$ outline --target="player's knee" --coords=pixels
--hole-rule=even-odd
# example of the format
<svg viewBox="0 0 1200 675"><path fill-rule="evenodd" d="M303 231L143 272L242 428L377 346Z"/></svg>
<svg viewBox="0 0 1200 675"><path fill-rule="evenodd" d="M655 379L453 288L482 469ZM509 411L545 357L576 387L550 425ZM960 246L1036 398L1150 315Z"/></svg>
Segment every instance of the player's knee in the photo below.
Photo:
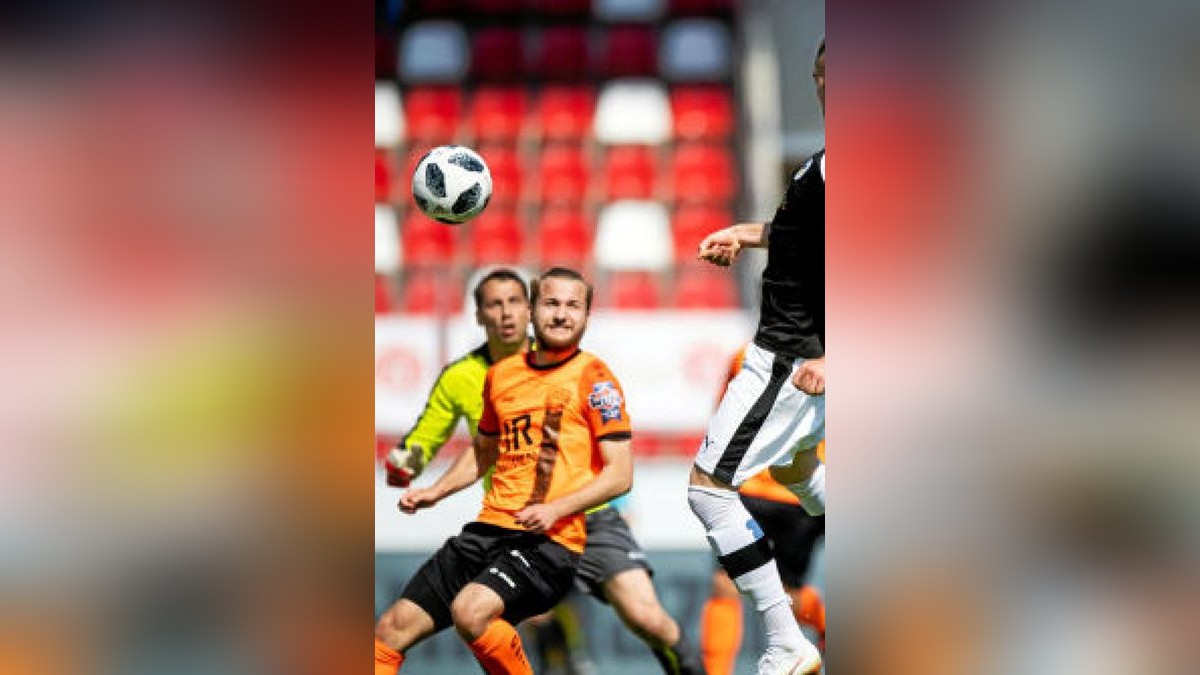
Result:
<svg viewBox="0 0 1200 675"><path fill-rule="evenodd" d="M738 498L737 493L731 490L713 487L692 485L688 489L688 504L693 513L710 529L714 523L721 521L724 515L730 511Z"/></svg>
<svg viewBox="0 0 1200 675"><path fill-rule="evenodd" d="M465 592L459 594L451 604L451 614L456 630L463 636L472 640L476 639L485 632L489 623L493 617L489 607L472 594Z"/></svg>
<svg viewBox="0 0 1200 675"><path fill-rule="evenodd" d="M401 603L390 608L378 620L375 627L375 637L390 647L401 651L408 646L406 638L404 608Z"/></svg>

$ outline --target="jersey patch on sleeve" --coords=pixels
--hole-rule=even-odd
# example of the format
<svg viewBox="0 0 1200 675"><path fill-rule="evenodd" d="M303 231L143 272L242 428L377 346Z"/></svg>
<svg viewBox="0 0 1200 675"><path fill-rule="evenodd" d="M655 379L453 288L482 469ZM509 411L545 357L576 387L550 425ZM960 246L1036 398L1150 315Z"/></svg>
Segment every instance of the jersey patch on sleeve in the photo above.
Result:
<svg viewBox="0 0 1200 675"><path fill-rule="evenodd" d="M607 422L615 420L621 420L622 416L621 411L623 400L619 391L611 381L594 382L588 398L589 405L600 414L602 422Z"/></svg>

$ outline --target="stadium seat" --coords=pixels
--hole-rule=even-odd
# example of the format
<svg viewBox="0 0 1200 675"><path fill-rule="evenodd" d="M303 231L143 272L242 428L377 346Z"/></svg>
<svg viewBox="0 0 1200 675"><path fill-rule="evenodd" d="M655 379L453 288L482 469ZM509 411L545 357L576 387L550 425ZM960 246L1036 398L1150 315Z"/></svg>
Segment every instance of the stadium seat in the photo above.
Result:
<svg viewBox="0 0 1200 675"><path fill-rule="evenodd" d="M435 15L442 16L451 16L460 14L466 7L466 0L408 0L413 4L415 9L423 16Z"/></svg>
<svg viewBox="0 0 1200 675"><path fill-rule="evenodd" d="M677 20L669 24L663 33L659 56L659 73L669 81L726 81L732 73L732 46L728 28L722 22L712 19L697 18Z"/></svg>
<svg viewBox="0 0 1200 675"><path fill-rule="evenodd" d="M524 0L470 0L471 7L470 9L488 18L493 18L498 16L518 14L523 8Z"/></svg>
<svg viewBox="0 0 1200 675"><path fill-rule="evenodd" d="M731 309L737 307L737 294L734 287L735 279L730 270L715 267L702 263L683 266L677 276L674 295L674 307L683 310L718 309Z"/></svg>
<svg viewBox="0 0 1200 675"><path fill-rule="evenodd" d="M380 204L375 204L375 272L385 274L393 274L399 271L401 263L401 244L398 228L396 211L392 207Z"/></svg>
<svg viewBox="0 0 1200 675"><path fill-rule="evenodd" d="M730 202L738 190L737 178L733 158L727 148L708 145L679 145L672 159L671 178L675 199L681 203L697 203L722 204Z"/></svg>
<svg viewBox="0 0 1200 675"><path fill-rule="evenodd" d="M608 82L600 92L594 120L594 132L598 141L607 144L660 144L668 141L671 133L671 117L669 103L665 87L659 81L647 79L620 79Z"/></svg>
<svg viewBox="0 0 1200 675"><path fill-rule="evenodd" d="M731 14L737 0L669 0L668 13L674 16L714 15L727 16Z"/></svg>
<svg viewBox="0 0 1200 675"><path fill-rule="evenodd" d="M391 201L392 185L394 170L390 154L376 149L374 157L375 175L375 203L387 203Z"/></svg>
<svg viewBox="0 0 1200 675"><path fill-rule="evenodd" d="M611 28L602 38L602 48L599 52L599 59L594 70L600 76L606 78L629 77L647 77L656 75L658 68L658 48L656 31L648 27L638 26L621 26Z"/></svg>
<svg viewBox="0 0 1200 675"><path fill-rule="evenodd" d="M598 215L594 251L596 263L601 269L614 270L639 269L646 270L662 270L671 268L673 256L673 247L667 210L662 204L652 201L618 201L604 207Z"/></svg>
<svg viewBox="0 0 1200 675"><path fill-rule="evenodd" d="M724 141L730 138L734 129L734 102L730 90L724 87L712 86L681 86L672 90L670 97L674 131L677 140L686 141Z"/></svg>
<svg viewBox="0 0 1200 675"><path fill-rule="evenodd" d="M524 236L521 225L516 212L510 209L496 209L491 207L471 222L467 236L470 243L471 264L477 267L494 264L516 264L521 262Z"/></svg>
<svg viewBox="0 0 1200 675"><path fill-rule="evenodd" d="M605 292L606 302L602 303L605 308L624 310L653 310L661 307L662 295L658 274L646 271L617 271L610 275L605 284Z"/></svg>
<svg viewBox="0 0 1200 675"><path fill-rule="evenodd" d="M591 227L582 211L569 208L547 208L542 211L535 238L538 243L537 253L541 267L545 268L555 265L563 265L575 268L585 267L591 252L592 238Z"/></svg>
<svg viewBox="0 0 1200 675"><path fill-rule="evenodd" d="M538 185L538 197L542 204L578 204L588 196L590 174L589 160L580 146L567 144L545 146L540 155L535 175Z"/></svg>
<svg viewBox="0 0 1200 675"><path fill-rule="evenodd" d="M699 205L688 205L680 208L676 211L672 225L675 247L675 256L677 264L684 264L695 261L700 242L709 234L734 224L733 216L727 210Z"/></svg>
<svg viewBox="0 0 1200 675"><path fill-rule="evenodd" d="M532 122L534 135L548 141L565 140L578 142L584 140L590 132L596 101L594 90L588 86L564 86L544 86L539 96Z"/></svg>
<svg viewBox="0 0 1200 675"><path fill-rule="evenodd" d="M536 16L549 16L562 18L571 17L583 17L589 14L591 7L591 0L525 0L526 9Z"/></svg>
<svg viewBox="0 0 1200 675"><path fill-rule="evenodd" d="M521 33L517 29L507 28L486 28L478 31L472 40L471 75L481 80L512 80L523 74L523 46Z"/></svg>
<svg viewBox="0 0 1200 675"><path fill-rule="evenodd" d="M404 113L400 94L394 82L377 81L375 87L375 147L380 148L391 148L396 146L404 140Z"/></svg>
<svg viewBox="0 0 1200 675"><path fill-rule="evenodd" d="M404 313L425 314L452 314L460 312L464 303L461 285L456 276L443 269L419 269L409 271L401 293L399 307Z"/></svg>
<svg viewBox="0 0 1200 675"><path fill-rule="evenodd" d="M497 206L509 206L517 203L522 199L523 181L523 172L520 154L514 145L498 144L480 145L477 149L487 164L493 180L493 192L489 208Z"/></svg>
<svg viewBox="0 0 1200 675"><path fill-rule="evenodd" d="M524 88L517 86L481 86L475 90L470 103L470 131L476 142L495 141L515 142L523 127L528 106L528 98Z"/></svg>
<svg viewBox="0 0 1200 675"><path fill-rule="evenodd" d="M581 80L587 77L588 71L589 44L587 31L582 27L574 26L553 26L545 29L537 39L529 43L529 64L531 73L541 80Z"/></svg>
<svg viewBox="0 0 1200 675"><path fill-rule="evenodd" d="M406 126L409 138L415 143L424 143L431 145L449 142L454 138L458 130L463 104L461 90L456 87L415 87L407 90L405 97Z"/></svg>
<svg viewBox="0 0 1200 675"><path fill-rule="evenodd" d="M649 199L655 196L656 179L658 172L656 152L648 146L615 146L608 149L603 168L604 195L607 200L635 199Z"/></svg>
<svg viewBox="0 0 1200 675"><path fill-rule="evenodd" d="M449 265L453 260L458 228L437 222L414 209L405 220L401 233L401 243L405 267L419 266L430 267Z"/></svg>
<svg viewBox="0 0 1200 675"><path fill-rule="evenodd" d="M395 304L395 296L390 277L383 275L377 273L375 276L375 314L383 314L393 311Z"/></svg>
<svg viewBox="0 0 1200 675"><path fill-rule="evenodd" d="M412 84L419 83L452 83L460 81L467 73L468 60L467 39L465 31L458 23L451 21L423 21L412 24L403 34L399 51L399 62L398 73L401 81Z"/></svg>
<svg viewBox="0 0 1200 675"><path fill-rule="evenodd" d="M626 22L656 22L662 15L666 5L665 0L593 0L593 13L596 19L609 23Z"/></svg>

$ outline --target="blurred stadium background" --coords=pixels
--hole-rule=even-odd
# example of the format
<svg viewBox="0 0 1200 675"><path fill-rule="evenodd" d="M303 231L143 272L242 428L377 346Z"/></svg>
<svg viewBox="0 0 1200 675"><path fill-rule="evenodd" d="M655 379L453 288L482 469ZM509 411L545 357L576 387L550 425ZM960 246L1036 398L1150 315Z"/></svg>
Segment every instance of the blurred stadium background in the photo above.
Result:
<svg viewBox="0 0 1200 675"><path fill-rule="evenodd" d="M784 175L823 145L823 122L810 79L812 55L824 28L824 0L377 0L375 31L375 264L377 461L414 422L441 367L482 340L468 295L481 270L501 263L530 274L556 263L580 269L596 284L596 304L584 346L605 358L623 383L635 429L636 483L624 509L657 569L656 584L667 608L695 641L713 564L702 530L687 511L684 486L688 467L730 356L752 334L757 308L757 277L765 258L752 251L731 271L697 264L694 250L705 233L737 221L769 219L778 201ZM423 559L478 511L480 492L467 490L419 517L401 516L394 507L399 492L385 487L380 473L376 485L376 614L387 606ZM485 214L458 228L435 223L416 210L409 192L412 168L428 149L446 142L474 146L489 163L496 190ZM602 672L658 672L649 652L604 607L583 602L590 652ZM475 666L453 636L445 634L413 651L421 673L462 673ZM762 634L749 610L739 672L751 672ZM429 481L470 442L461 430L424 478ZM820 556L813 574L821 578Z"/></svg>

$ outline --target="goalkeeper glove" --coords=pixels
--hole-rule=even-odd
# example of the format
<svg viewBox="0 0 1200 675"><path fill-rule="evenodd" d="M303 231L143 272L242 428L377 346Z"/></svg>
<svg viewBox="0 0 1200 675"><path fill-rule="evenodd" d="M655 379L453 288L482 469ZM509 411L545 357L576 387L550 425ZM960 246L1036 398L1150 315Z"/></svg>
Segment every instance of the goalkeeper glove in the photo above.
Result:
<svg viewBox="0 0 1200 675"><path fill-rule="evenodd" d="M408 488L412 480L418 476L424 467L424 452L421 446L415 445L411 448L401 444L391 450L385 459L385 466L387 478L387 484L393 487Z"/></svg>

